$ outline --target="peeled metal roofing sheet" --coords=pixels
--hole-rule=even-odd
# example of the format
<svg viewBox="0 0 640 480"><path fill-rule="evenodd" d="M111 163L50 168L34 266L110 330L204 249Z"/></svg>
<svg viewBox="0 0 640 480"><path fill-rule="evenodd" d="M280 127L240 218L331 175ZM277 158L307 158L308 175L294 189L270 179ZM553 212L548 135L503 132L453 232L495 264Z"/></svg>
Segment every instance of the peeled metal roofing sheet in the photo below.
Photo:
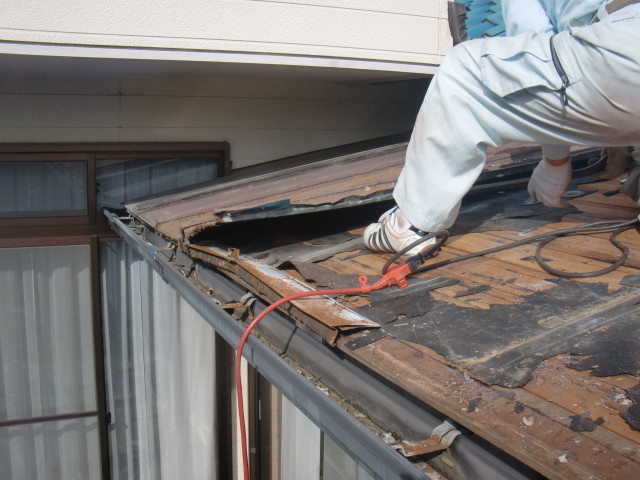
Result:
<svg viewBox="0 0 640 480"><path fill-rule="evenodd" d="M369 204L392 199L392 191L403 165L408 141L403 141L355 152L349 150L348 146L331 149L337 155L317 159L319 152L274 162L272 166L262 165L238 171L202 186L131 202L125 206L129 213L165 238L180 244L188 244L193 236L209 228L220 224L264 218L277 217ZM506 150L495 150L490 154L485 167L485 173L499 169L502 173L506 164L516 173L539 159L539 147L513 146Z"/></svg>
<svg viewBox="0 0 640 480"><path fill-rule="evenodd" d="M312 288L304 282L284 272L236 252L229 252L215 247L191 244L187 251L191 258L197 259L214 266L219 270L227 273L231 278L240 283L244 283L258 290L272 302L284 297L302 292L308 291ZM330 345L334 345L341 332L362 328L375 329L379 327L378 323L368 319L330 297L318 296L291 301L288 313L320 336Z"/></svg>
<svg viewBox="0 0 640 480"><path fill-rule="evenodd" d="M206 186L188 191L163 196L126 205L127 210L135 217L168 239L182 243L188 243L189 238L207 228L220 223L302 213L309 210L317 211L326 208L337 208L375 202L391 198L391 191L402 167L407 143L402 143L276 171L260 175L228 181L223 178Z"/></svg>

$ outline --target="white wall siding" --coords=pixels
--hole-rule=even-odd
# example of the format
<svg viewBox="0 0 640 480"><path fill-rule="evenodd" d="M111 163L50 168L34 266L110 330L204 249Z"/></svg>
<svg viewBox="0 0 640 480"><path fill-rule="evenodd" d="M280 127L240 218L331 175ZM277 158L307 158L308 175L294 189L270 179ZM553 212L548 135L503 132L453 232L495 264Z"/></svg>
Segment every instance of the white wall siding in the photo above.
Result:
<svg viewBox="0 0 640 480"><path fill-rule="evenodd" d="M373 85L360 84L342 85L326 83L194 78L147 77L143 78L87 78L0 76L0 143L191 141L230 141L234 168L310 151L410 130L422 99L422 91L411 83L401 82Z"/></svg>
<svg viewBox="0 0 640 480"><path fill-rule="evenodd" d="M39 44L211 51L233 53L252 53L281 56L284 64L288 55L389 62L386 68L393 70L402 64L437 65L451 44L446 21L446 0L281 0L186 0L178 2L171 0L95 0L80 2L69 0L0 0L0 11L12 13L0 17L0 42L34 42ZM254 61L261 63L259 54Z"/></svg>

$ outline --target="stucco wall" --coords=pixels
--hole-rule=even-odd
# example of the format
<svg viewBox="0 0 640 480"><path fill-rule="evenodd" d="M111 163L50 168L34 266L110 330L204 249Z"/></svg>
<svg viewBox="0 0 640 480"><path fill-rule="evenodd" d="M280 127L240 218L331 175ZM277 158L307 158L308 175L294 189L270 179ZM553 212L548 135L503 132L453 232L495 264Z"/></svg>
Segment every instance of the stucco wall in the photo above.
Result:
<svg viewBox="0 0 640 480"><path fill-rule="evenodd" d="M329 83L200 78L138 77L114 77L96 78L0 76L0 142L112 142L175 141L230 141L234 168L296 154L410 130L421 102L423 85L401 82L373 85L358 84L340 85Z"/></svg>
<svg viewBox="0 0 640 480"><path fill-rule="evenodd" d="M48 45L94 46L126 48L190 50L258 54L254 60L259 63L261 55L280 55L285 63L287 56L296 56L389 62L386 68L402 70L402 64L437 65L451 45L446 18L446 0L180 0L0 0L0 38L0 43L26 42Z"/></svg>

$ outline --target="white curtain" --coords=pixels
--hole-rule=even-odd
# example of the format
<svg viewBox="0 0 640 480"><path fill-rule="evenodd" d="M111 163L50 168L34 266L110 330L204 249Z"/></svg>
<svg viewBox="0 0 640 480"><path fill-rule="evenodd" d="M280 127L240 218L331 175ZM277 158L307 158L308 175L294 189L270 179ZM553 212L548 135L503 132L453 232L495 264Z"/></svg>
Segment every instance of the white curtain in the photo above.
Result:
<svg viewBox="0 0 640 480"><path fill-rule="evenodd" d="M4 180L0 190L0 217L6 218L42 216L55 216L68 215L75 216L87 214L87 166L85 162L0 162L0 177Z"/></svg>
<svg viewBox="0 0 640 480"><path fill-rule="evenodd" d="M286 398L282 396L281 418L280 473L280 480L296 480L300 479L313 480L373 480L366 470L359 465Z"/></svg>
<svg viewBox="0 0 640 480"><path fill-rule="evenodd" d="M110 428L113 478L122 479L146 479L153 480L172 479L209 480L217 478L214 413L215 393L215 332L149 265L122 242L103 243L101 250L104 318L106 334L109 401L113 419Z"/></svg>
<svg viewBox="0 0 640 480"><path fill-rule="evenodd" d="M284 396L282 402L281 447L281 480L315 480L319 479L321 459L321 430L299 410Z"/></svg>
<svg viewBox="0 0 640 480"><path fill-rule="evenodd" d="M0 422L35 419L30 423L0 427L0 479L85 479L100 478L98 426L96 417L41 422L37 417L95 412L96 404L89 247L84 245L68 246L16 248L0 249Z"/></svg>
<svg viewBox="0 0 640 480"><path fill-rule="evenodd" d="M97 164L98 207L121 208L123 203L139 198L215 179L218 172L218 162L210 158L157 158L153 159L133 159L99 160Z"/></svg>
<svg viewBox="0 0 640 480"><path fill-rule="evenodd" d="M335 443L328 436L324 435L323 440L323 480L373 480L366 470L360 466Z"/></svg>

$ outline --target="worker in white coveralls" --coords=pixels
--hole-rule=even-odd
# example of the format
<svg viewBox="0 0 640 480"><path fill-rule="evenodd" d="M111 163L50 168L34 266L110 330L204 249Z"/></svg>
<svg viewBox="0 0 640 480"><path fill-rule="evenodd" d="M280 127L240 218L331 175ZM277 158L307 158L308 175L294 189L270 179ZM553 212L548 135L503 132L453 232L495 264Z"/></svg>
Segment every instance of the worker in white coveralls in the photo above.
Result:
<svg viewBox="0 0 640 480"><path fill-rule="evenodd" d="M393 194L397 205L364 231L364 243L370 250L396 252L430 232L449 228L455 221L461 201L483 169L487 148L515 141L541 144L544 158L535 169L527 189L532 199L553 207L562 205L562 196L571 179L570 145L623 146L640 145L640 2L629 0L502 0L507 36L466 41L455 46L445 58L429 87L415 124L403 168ZM425 245L421 245L408 252L416 253Z"/></svg>

